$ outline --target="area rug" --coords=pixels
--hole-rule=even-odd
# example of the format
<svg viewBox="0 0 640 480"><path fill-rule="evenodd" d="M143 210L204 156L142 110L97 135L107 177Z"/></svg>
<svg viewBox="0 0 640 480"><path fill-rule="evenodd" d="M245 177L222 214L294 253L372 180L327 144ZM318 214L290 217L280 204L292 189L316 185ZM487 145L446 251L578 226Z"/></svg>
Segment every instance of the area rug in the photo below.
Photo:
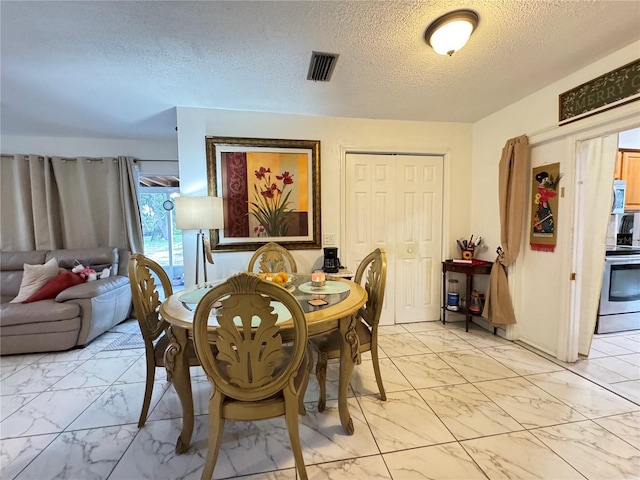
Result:
<svg viewBox="0 0 640 480"><path fill-rule="evenodd" d="M144 342L141 334L140 333L136 334L127 334L123 335L118 339L113 342L103 349L107 351L121 350L134 349L138 349L145 348Z"/></svg>

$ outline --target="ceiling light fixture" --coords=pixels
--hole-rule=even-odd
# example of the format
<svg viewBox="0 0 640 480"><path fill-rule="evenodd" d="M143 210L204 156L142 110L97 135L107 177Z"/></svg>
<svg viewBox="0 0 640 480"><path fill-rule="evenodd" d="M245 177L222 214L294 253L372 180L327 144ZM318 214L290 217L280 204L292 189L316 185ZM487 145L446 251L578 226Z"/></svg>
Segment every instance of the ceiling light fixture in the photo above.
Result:
<svg viewBox="0 0 640 480"><path fill-rule="evenodd" d="M438 54L451 56L465 45L478 24L479 18L475 11L462 9L450 12L440 17L431 23L427 28L425 32L425 40Z"/></svg>

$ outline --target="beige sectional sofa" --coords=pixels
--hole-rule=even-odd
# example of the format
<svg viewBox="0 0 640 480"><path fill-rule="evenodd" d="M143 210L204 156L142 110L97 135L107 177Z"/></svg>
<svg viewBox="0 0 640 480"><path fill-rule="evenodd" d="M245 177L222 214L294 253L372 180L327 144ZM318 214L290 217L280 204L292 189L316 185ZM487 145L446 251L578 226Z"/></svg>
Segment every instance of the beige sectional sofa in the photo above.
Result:
<svg viewBox="0 0 640 480"><path fill-rule="evenodd" d="M0 252L0 355L68 350L77 346L84 346L101 334L129 317L132 297L127 275L128 251L115 248L103 248L54 250L45 250L25 252ZM99 273L106 267L111 268L109 277L72 286L62 291L53 299L38 300L32 303L9 303L19 293L25 264L41 265L55 257L60 267L71 271L76 261L93 268Z"/></svg>

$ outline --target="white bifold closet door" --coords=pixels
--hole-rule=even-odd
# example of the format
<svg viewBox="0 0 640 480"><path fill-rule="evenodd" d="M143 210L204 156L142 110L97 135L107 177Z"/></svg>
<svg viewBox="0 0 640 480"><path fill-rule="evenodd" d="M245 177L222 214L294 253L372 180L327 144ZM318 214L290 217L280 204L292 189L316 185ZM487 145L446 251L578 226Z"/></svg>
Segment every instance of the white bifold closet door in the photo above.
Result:
<svg viewBox="0 0 640 480"><path fill-rule="evenodd" d="M387 253L387 282L381 324L386 325L401 323L436 320L440 319L442 234L443 157L434 155L372 154L349 153L346 157L346 226L345 230L346 262L349 269L355 269L366 255L376 248L384 248Z"/></svg>

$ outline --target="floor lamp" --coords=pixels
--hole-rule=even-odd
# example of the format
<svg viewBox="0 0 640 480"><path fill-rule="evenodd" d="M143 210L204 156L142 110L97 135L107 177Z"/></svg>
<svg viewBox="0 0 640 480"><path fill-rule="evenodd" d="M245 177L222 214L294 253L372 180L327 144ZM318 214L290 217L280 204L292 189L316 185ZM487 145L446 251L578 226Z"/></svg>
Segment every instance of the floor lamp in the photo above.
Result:
<svg viewBox="0 0 640 480"><path fill-rule="evenodd" d="M213 261L209 239L205 235L204 230L209 230L220 229L224 227L223 204L223 199L220 197L204 196L192 196L190 197L178 197L175 199L176 215L176 228L183 230L198 230L196 241L196 257L195 284L197 285L199 281L199 269L202 264L204 276L204 282L207 282L207 273L206 262L213 264Z"/></svg>

